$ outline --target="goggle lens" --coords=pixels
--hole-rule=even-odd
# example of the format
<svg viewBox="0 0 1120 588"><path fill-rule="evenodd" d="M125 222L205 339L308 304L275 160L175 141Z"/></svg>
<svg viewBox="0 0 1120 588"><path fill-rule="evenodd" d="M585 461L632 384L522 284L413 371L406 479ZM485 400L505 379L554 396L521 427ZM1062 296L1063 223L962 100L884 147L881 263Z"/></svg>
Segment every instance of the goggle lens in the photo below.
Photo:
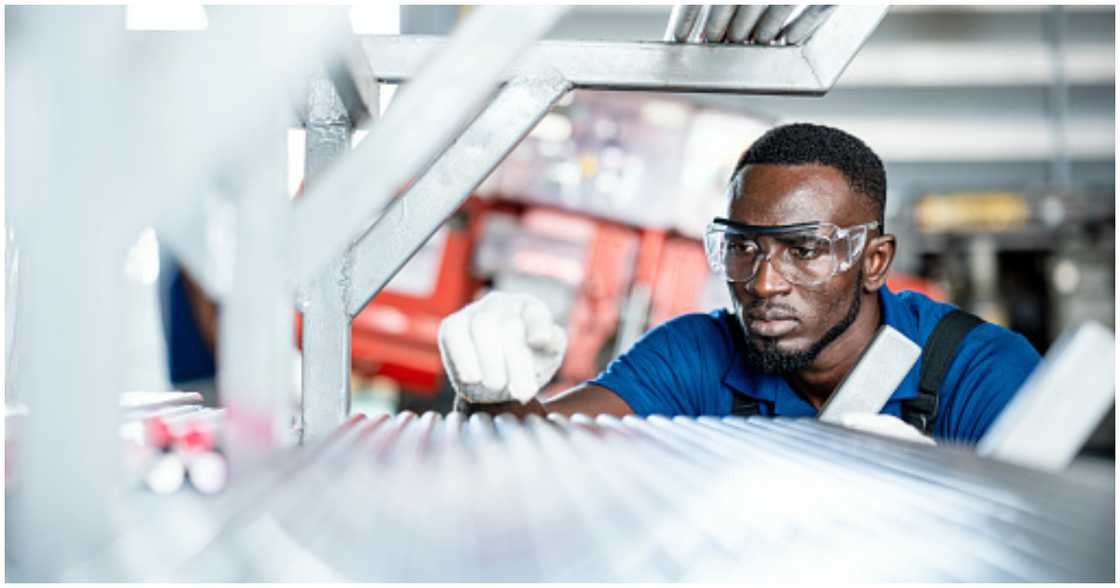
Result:
<svg viewBox="0 0 1120 588"><path fill-rule="evenodd" d="M763 263L768 262L789 282L810 287L822 284L847 267L861 253L867 230L878 224L872 223L844 228L828 223L812 223L780 227L763 227L756 231L738 229L729 221L716 220L709 228L705 238L706 250L711 268L730 282L749 282L756 276Z"/></svg>

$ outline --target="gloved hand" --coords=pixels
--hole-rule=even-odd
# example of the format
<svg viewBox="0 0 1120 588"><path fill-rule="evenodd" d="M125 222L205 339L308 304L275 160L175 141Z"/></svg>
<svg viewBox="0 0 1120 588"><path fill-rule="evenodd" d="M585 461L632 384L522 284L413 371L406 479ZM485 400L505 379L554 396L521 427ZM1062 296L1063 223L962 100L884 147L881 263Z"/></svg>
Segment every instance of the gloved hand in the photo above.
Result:
<svg viewBox="0 0 1120 588"><path fill-rule="evenodd" d="M844 427L892 438L926 445L937 446L936 442L931 438L924 435L917 429L898 418L891 415L881 414L869 414L852 413L841 415L837 423Z"/></svg>
<svg viewBox="0 0 1120 588"><path fill-rule="evenodd" d="M438 340L443 363L451 383L457 394L472 403L495 403L516 400L526 404L550 380L562 363L567 344L566 332L555 323L552 314L542 302L532 296L494 291L444 319L440 324Z"/></svg>

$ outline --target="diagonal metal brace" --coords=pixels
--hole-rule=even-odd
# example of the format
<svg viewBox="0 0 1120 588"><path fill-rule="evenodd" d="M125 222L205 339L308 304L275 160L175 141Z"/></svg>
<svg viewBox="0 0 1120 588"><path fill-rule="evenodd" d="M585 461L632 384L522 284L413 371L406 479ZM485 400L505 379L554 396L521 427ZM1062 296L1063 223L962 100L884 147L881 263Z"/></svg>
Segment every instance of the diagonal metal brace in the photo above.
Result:
<svg viewBox="0 0 1120 588"><path fill-rule="evenodd" d="M368 303L524 137L531 131L552 105L570 89L571 85L561 77L553 75L548 77L518 78L509 82L486 109L436 163L404 194L389 205L384 213L354 246L353 287L348 309L352 317L361 311Z"/></svg>

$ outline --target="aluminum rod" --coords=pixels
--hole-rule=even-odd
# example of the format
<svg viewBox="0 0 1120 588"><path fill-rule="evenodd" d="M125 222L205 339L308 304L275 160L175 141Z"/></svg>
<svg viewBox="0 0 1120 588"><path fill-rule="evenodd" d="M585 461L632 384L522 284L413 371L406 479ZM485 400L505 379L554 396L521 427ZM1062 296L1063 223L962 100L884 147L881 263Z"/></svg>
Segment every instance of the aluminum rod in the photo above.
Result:
<svg viewBox="0 0 1120 588"><path fill-rule="evenodd" d="M766 5L755 5L739 5L736 9L734 16L726 32L726 41L730 43L741 43L749 41L750 35L766 8Z"/></svg>
<svg viewBox="0 0 1120 588"><path fill-rule="evenodd" d="M787 5L769 5L761 16L752 33L751 38L754 42L762 44L770 43L776 40L785 22L795 9L795 6Z"/></svg>
<svg viewBox="0 0 1120 588"><path fill-rule="evenodd" d="M711 5L704 29L704 36L707 43L719 43L723 41L727 33L729 26L736 11L735 5Z"/></svg>
<svg viewBox="0 0 1120 588"><path fill-rule="evenodd" d="M659 42L620 42L540 41L526 52L525 57L505 73L503 77L532 76L541 71L554 71L580 89L686 92L714 92L738 94L823 94L829 88L821 85L816 75L797 47L767 47L720 45L667 44ZM425 56L439 49L445 42L439 37L415 36L392 37L382 36L365 36L361 42L372 67L382 82L396 83L410 79L419 72Z"/></svg>
<svg viewBox="0 0 1120 588"><path fill-rule="evenodd" d="M392 202L384 213L354 247L353 287L348 308L351 317L360 312L410 258L521 140L527 135L553 104L567 92L570 85L555 76L529 79L516 79L507 84L487 108L429 170L403 195Z"/></svg>
<svg viewBox="0 0 1120 588"><path fill-rule="evenodd" d="M997 575L1006 575L1011 569L1027 571L1026 577L1046 573L1046 566L1037 567L1036 560L1052 559L1054 546L1048 544L1044 550L1041 544L1032 545L1033 549L1024 550L1015 545L999 545L1007 530L999 528L1001 521L994 517L990 521L984 516L992 510L988 505L965 499L960 499L952 493L943 492L935 486L931 486L904 479L892 489L893 494L889 497L880 490L873 494L869 492L863 499L890 500L893 506L899 509L901 517L913 518L926 518L944 526L943 520L952 522L946 529L960 529L952 532L959 536L954 540L963 544L974 543L976 549L969 551L978 558L977 566ZM812 441L812 436L801 436L800 440L785 427L776 428L764 423L756 423L764 428L751 429L770 439L791 453L800 453L805 450L823 455L831 452L806 447L804 443ZM825 467L836 470L828 474L838 479L851 478L858 469L840 459L836 464ZM878 470L882 465L855 454L850 457ZM1063 567L1062 561L1069 561L1070 554L1060 554L1061 559L1049 561L1051 567ZM986 534L990 535L990 545L986 545L982 537ZM1048 535L1035 536L1035 540L1045 540ZM861 505L851 504L858 511ZM1075 573L1070 568L1066 573ZM1048 532L1054 535L1054 528ZM872 508L865 504L864 509Z"/></svg>
<svg viewBox="0 0 1120 588"><path fill-rule="evenodd" d="M181 537L148 536L161 547L128 573L98 577L118 579L368 581L634 581L1024 581L1108 581L1114 576L1112 467L1094 468L1090 477L1059 475L981 459L960 446L930 447L894 441L806 419L572 416L516 417L403 415L352 419L313 452L297 451L298 467L242 479L253 491L231 487L222 522L193 527ZM196 511L170 498L160 504L153 531ZM112 551L123 559L139 546L134 543ZM805 550L818 554L812 566L804 565ZM214 538L199 549L200 536Z"/></svg>
<svg viewBox="0 0 1120 588"><path fill-rule="evenodd" d="M800 45L805 41L829 18L836 7L832 5L811 5L784 27L779 35L787 44Z"/></svg>
<svg viewBox="0 0 1120 588"><path fill-rule="evenodd" d="M701 6L697 5L674 5L669 18L663 40L667 42L678 43L682 43L687 40L697 21L700 12Z"/></svg>
<svg viewBox="0 0 1120 588"><path fill-rule="evenodd" d="M1008 527L1008 521L1020 520L1015 532L1032 537L1032 544L1024 546L1032 559L1053 560L1053 565L1066 568L1076 573L1076 563L1073 568L1062 562L1076 562L1101 556L1104 546L1071 550L1069 545L1054 541L1053 537L1075 531L1079 524L1089 524L1095 514L1068 509L1065 505L1054 503L1043 513L1032 513L1013 501L1006 501L1000 496L983 492L975 494L967 484L950 490L943 487L944 483L936 486L914 484L916 491L922 494L921 500L927 504L939 503L949 508L942 514L963 526L971 526L983 519L987 522L975 532L982 534L993 533L993 539L998 539L1000 533L1012 532ZM820 443L821 438L800 425L774 431L783 433L800 442L816 442L832 451L837 450L854 460L872 467L917 474L915 480L936 476L936 470L913 455L904 455L899 459L885 459L830 442ZM830 432L826 437L836 439L835 432ZM905 462L906 468L898 467Z"/></svg>
<svg viewBox="0 0 1120 588"><path fill-rule="evenodd" d="M393 106L371 131L366 140L349 156L327 174L317 188L312 188L296 206L297 221L293 239L297 253L293 269L296 283L304 283L357 239L399 189L447 146L466 124L475 116L498 85L502 72L521 55L526 46L549 29L564 11L559 7L536 7L532 9L508 7L479 7L472 12L447 41L445 51L424 56L424 72L399 92Z"/></svg>
<svg viewBox="0 0 1120 588"><path fill-rule="evenodd" d="M349 248L336 260L328 264L301 296L306 298L300 309L303 314L303 350L300 434L301 440L312 439L336 429L349 413L350 399L351 323L347 308L350 292L353 257ZM306 120L305 189L318 181L331 165L347 154L350 147L352 124L351 111L340 96L331 80L321 78L310 81L308 94Z"/></svg>
<svg viewBox="0 0 1120 588"><path fill-rule="evenodd" d="M688 44L700 44L704 42L705 25L708 20L712 5L702 5L698 14L694 25L686 40Z"/></svg>

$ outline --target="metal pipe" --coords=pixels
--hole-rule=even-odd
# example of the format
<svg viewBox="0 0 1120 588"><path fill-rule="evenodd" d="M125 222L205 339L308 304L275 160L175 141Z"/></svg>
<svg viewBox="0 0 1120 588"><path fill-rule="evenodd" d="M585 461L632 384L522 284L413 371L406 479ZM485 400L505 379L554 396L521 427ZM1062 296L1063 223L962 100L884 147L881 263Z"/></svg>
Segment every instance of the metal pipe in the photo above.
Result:
<svg viewBox="0 0 1120 588"><path fill-rule="evenodd" d="M688 44L700 44L704 42L704 37L705 23L707 22L711 9L711 5L702 5L698 14L694 25L686 40Z"/></svg>
<svg viewBox="0 0 1120 588"><path fill-rule="evenodd" d="M752 32L766 8L766 5L752 5L739 5L736 9L732 20L726 32L725 40L730 43L742 43L748 41Z"/></svg>
<svg viewBox="0 0 1120 588"><path fill-rule="evenodd" d="M502 89L494 100L459 138L405 194L390 203L383 214L352 248L355 266L352 271L353 285L348 302L350 317L358 314L505 157L532 129L554 103L568 91L570 84L554 76L513 80Z"/></svg>
<svg viewBox="0 0 1120 588"><path fill-rule="evenodd" d="M796 7L789 5L769 5L761 16L753 31L751 38L754 42L762 44L768 44L776 40L787 18L792 14Z"/></svg>
<svg viewBox="0 0 1120 588"><path fill-rule="evenodd" d="M785 43L791 45L800 45L808 39L831 15L835 8L835 5L811 5L789 23L784 28L778 36L784 39Z"/></svg>
<svg viewBox="0 0 1120 588"><path fill-rule="evenodd" d="M719 43L723 41L736 10L735 5L711 5L704 29L704 37L707 43Z"/></svg>
<svg viewBox="0 0 1120 588"><path fill-rule="evenodd" d="M697 5L674 5L671 12L663 39L665 42L680 43L686 42L694 27L699 17L701 6Z"/></svg>
<svg viewBox="0 0 1120 588"><path fill-rule="evenodd" d="M1050 565L1062 567L1060 560L1070 561L1071 553L1056 555L1062 548L1047 541L1055 529L1048 529L1049 533L1035 534L1031 548L1023 549L1018 546L1009 546L1004 549L990 549L978 538L989 533L991 545L998 545L1006 529L1000 529L1002 520L987 521L985 515L992 511L989 505L909 479L904 479L891 489L897 492L888 498L880 492L863 496L859 500L888 500L909 518L926 517L930 520L951 520L954 527L965 531L961 540L976 543L975 554L981 559L977 566L989 568L990 574L1002 569L1031 569L1037 560L1051 560ZM819 453L822 460L827 461L824 451L818 448L811 435L802 436L795 442L788 428L774 428L765 423L755 423L764 428L756 430L765 438L772 438L777 444L775 448L784 446L790 454ZM837 465L822 466L836 469L831 475L841 478L850 478L854 484L861 480L859 471L864 468L878 470L884 466L878 460L862 459L857 453L851 456L833 460ZM715 430L730 431L710 418L700 424L677 419L677 423L691 428L705 425ZM861 505L852 503L852 507L860 511ZM1027 529L1018 525L1018 532L1022 533Z"/></svg>
<svg viewBox="0 0 1120 588"><path fill-rule="evenodd" d="M351 319L346 306L350 296L353 255L348 248L338 259L328 264L298 298L305 298L299 308L303 315L303 359L301 373L302 385L299 433L301 441L326 434L338 427L350 410ZM350 149L352 122L348 109L329 79L320 78L310 81L305 120L305 190L316 183L334 162L347 154ZM366 114L376 118L377 112Z"/></svg>

